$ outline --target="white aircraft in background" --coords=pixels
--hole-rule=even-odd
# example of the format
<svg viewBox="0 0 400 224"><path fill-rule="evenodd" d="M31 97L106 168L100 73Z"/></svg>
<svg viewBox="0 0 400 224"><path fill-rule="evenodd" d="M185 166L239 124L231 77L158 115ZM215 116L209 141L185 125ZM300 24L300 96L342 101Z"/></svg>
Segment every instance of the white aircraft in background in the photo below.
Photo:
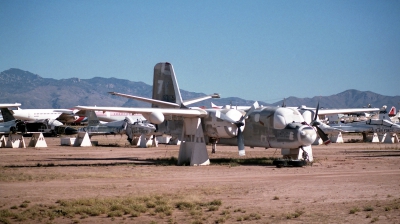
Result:
<svg viewBox="0 0 400 224"><path fill-rule="evenodd" d="M95 111L97 117L99 121L104 122L108 122L119 121L123 120L127 117L129 117L133 120L135 121L137 120L141 121L146 119L140 114L136 113L132 114L133 113L117 112L113 112L105 111L107 112L99 111Z"/></svg>
<svg viewBox="0 0 400 224"><path fill-rule="evenodd" d="M12 133L16 133L17 127L17 123L18 123L12 116L7 118L8 114L6 114L5 113L4 118L5 121L0 123L0 135ZM14 103L16 104L0 104L0 110L2 114L2 120L3 118L3 111L8 110L9 107L18 107L22 105L18 103Z"/></svg>
<svg viewBox="0 0 400 224"><path fill-rule="evenodd" d="M60 122L56 120L44 119L45 120L22 121L14 117L12 111L7 108L18 107L21 105L16 103L17 104L0 104L0 109L4 122L0 123L0 134L19 133L24 134L28 134L36 132L41 132L44 134L56 135L61 134L65 134L70 135L78 133L75 129L69 127L61 126L63 125L58 125Z"/></svg>
<svg viewBox="0 0 400 224"><path fill-rule="evenodd" d="M20 120L28 121L47 120L52 121L53 124L57 126L62 125L64 124L62 123L79 123L83 121L87 117L78 116L74 113L78 111L77 110L65 109L22 109L18 107L18 109L12 111L15 118L15 119Z"/></svg>

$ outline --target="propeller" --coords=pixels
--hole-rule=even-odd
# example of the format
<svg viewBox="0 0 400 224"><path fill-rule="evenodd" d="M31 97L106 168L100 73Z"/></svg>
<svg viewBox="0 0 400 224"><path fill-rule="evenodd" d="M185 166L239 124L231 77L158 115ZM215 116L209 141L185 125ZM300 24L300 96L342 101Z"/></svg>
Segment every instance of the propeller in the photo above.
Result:
<svg viewBox="0 0 400 224"><path fill-rule="evenodd" d="M245 150L243 133L242 132L241 127L244 126L244 119L249 115L257 108L259 107L259 105L257 101L256 101L246 113L243 117L243 114L238 121L233 120L232 118L223 113L221 113L218 109L216 112L216 117L236 125L237 129L237 143L240 157L245 155Z"/></svg>
<svg viewBox="0 0 400 224"><path fill-rule="evenodd" d="M317 121L319 108L319 102L318 102L315 115L313 121L311 122L311 126L315 127L317 131L318 136L322 139L324 144L327 145L331 143L331 142L327 134L319 127L320 123Z"/></svg>
<svg viewBox="0 0 400 224"><path fill-rule="evenodd" d="M235 122L235 126L236 125L238 129L237 136L237 143L239 152L239 156L244 156L245 154L245 149L243 133L242 132L241 127L244 126L244 122L243 122L246 117L252 113L255 109L259 107L259 105L257 101L255 101L253 105L251 107L246 113L244 117L243 115L239 120L240 121Z"/></svg>

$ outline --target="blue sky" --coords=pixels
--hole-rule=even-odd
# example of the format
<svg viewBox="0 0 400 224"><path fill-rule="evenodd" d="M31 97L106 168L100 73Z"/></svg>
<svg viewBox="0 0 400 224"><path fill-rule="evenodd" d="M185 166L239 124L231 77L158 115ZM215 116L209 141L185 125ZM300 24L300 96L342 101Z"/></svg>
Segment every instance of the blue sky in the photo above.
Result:
<svg viewBox="0 0 400 224"><path fill-rule="evenodd" d="M220 0L139 1L129 0L46 0L0 0L0 71L15 68L26 70L44 77L58 79L76 77L84 79L95 77L112 77L144 82L151 85L154 65L159 62L168 61L174 65L180 88L195 92L211 93L218 92L223 97L235 96L250 100L261 100L272 103L290 96L302 97L327 96L351 89L370 91L389 96L400 95L400 1L390 0L339 0L331 1L311 0L297 1L275 0L228 1Z"/></svg>

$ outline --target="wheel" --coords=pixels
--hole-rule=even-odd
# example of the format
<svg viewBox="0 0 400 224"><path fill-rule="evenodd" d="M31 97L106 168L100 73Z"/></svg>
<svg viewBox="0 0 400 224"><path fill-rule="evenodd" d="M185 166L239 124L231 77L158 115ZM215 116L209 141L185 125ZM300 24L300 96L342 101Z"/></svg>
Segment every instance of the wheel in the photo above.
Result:
<svg viewBox="0 0 400 224"><path fill-rule="evenodd" d="M10 127L10 131L12 134L16 134L17 130L15 126L11 126L13 127Z"/></svg>
<svg viewBox="0 0 400 224"><path fill-rule="evenodd" d="M283 168L281 167L287 166L287 161L285 160L274 160L273 162L273 166L274 165L278 168Z"/></svg>
<svg viewBox="0 0 400 224"><path fill-rule="evenodd" d="M305 161L303 160L291 160L293 161L289 161L288 164L293 166L294 167L303 167L305 165Z"/></svg>

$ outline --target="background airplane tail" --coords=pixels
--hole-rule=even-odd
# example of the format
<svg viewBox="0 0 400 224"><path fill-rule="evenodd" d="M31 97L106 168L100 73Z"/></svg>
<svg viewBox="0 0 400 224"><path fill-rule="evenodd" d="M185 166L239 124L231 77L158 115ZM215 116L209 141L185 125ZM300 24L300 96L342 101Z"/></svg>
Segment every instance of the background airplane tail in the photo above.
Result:
<svg viewBox="0 0 400 224"><path fill-rule="evenodd" d="M174 71L172 64L167 62L163 62L165 63L160 63L156 64L154 68L153 87L153 93L152 98L156 100L164 101L178 104L182 107L184 107L180 91L176 77ZM152 107L159 107L158 105L152 104Z"/></svg>
<svg viewBox="0 0 400 224"><path fill-rule="evenodd" d="M15 120L15 118L11 112L8 108L1 108L1 112L4 122L8 122L9 121Z"/></svg>
<svg viewBox="0 0 400 224"><path fill-rule="evenodd" d="M391 109L389 112L389 117L395 116L396 114L396 109L393 105Z"/></svg>
<svg viewBox="0 0 400 224"><path fill-rule="evenodd" d="M100 124L100 122L95 112L96 111L91 110L88 110L87 109L86 114L88 121L88 126L96 126Z"/></svg>

